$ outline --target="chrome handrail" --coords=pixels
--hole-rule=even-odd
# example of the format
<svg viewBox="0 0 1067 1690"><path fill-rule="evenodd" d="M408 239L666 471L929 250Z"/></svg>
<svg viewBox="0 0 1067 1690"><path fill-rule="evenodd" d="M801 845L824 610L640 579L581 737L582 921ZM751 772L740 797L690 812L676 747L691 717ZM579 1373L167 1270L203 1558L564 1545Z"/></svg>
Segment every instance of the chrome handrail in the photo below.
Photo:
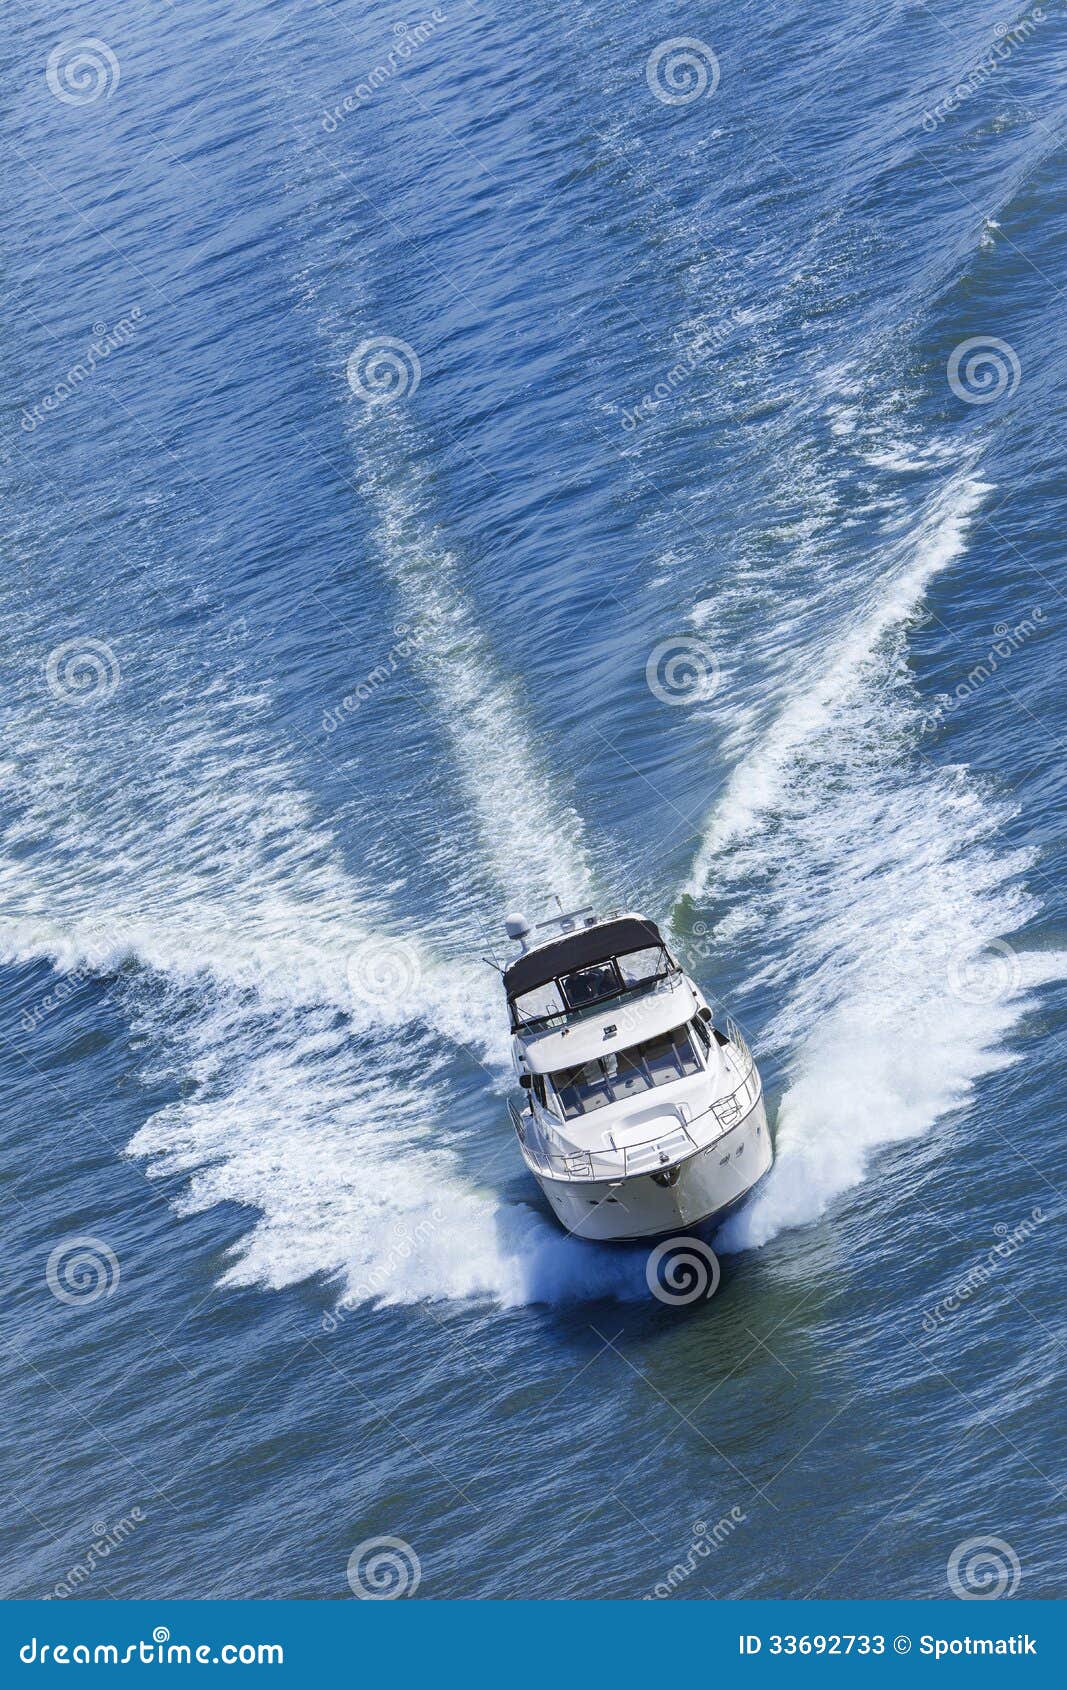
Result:
<svg viewBox="0 0 1067 1690"><path fill-rule="evenodd" d="M754 1065L754 1059L745 1037L740 1027L729 1012L725 1018L725 1023L728 1040L740 1050L747 1063L745 1070L746 1077Z"/></svg>

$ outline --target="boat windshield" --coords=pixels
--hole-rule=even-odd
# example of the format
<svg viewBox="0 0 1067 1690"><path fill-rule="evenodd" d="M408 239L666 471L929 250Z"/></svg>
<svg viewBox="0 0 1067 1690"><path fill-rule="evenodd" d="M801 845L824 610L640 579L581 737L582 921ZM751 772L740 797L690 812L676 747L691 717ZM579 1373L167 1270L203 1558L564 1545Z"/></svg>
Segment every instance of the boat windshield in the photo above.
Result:
<svg viewBox="0 0 1067 1690"><path fill-rule="evenodd" d="M513 1004L516 1023L531 1023L605 1002L654 983L670 974L672 964L664 946L650 946L566 973L515 998Z"/></svg>
<svg viewBox="0 0 1067 1690"><path fill-rule="evenodd" d="M566 1119L571 1119L654 1087L699 1072L701 1065L686 1026L682 1026L616 1053L611 1053L578 1066L557 1071L550 1076Z"/></svg>

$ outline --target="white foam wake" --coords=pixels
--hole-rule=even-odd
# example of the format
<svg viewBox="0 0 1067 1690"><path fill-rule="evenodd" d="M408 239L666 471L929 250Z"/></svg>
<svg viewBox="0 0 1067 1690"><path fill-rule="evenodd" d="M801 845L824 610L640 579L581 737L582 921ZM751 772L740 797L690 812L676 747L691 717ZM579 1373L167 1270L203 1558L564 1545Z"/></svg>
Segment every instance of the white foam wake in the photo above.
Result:
<svg viewBox="0 0 1067 1690"><path fill-rule="evenodd" d="M253 1054L248 1007L216 1003L210 1016L199 1016L182 1057L183 1076L194 1075L198 1091L159 1111L132 1140L131 1153L146 1158L153 1175L182 1175L187 1181L178 1208L193 1213L230 1201L259 1215L235 1246L222 1283L280 1288L324 1275L334 1284L333 1312L323 1316L327 1330L362 1306L487 1297L504 1307L598 1296L644 1296L643 1262L614 1261L560 1236L552 1223L527 1204L504 1199L490 1178L472 1177L453 1141L440 1053L429 1040L415 1046L398 1036L357 1048L334 1018L311 1008L272 1022L256 1018ZM165 1006L157 1003L139 1024L157 1051ZM234 1074L227 1030L240 1042L244 1057Z"/></svg>
<svg viewBox="0 0 1067 1690"><path fill-rule="evenodd" d="M498 986L488 969L435 956L432 939L396 924L386 901L352 879L247 698L200 700L193 685L163 732L130 723L129 745L115 755L120 719L83 721L77 738L57 738L49 709L21 712L11 728L18 756L0 769L8 821L0 861L0 957L9 962L48 961L61 975L101 978L132 1022L149 1078L180 1093L147 1121L128 1147L153 1177L178 1176L183 1213L231 1203L249 1217L232 1250L225 1282L279 1287L326 1275L344 1305L479 1296L510 1307L535 1300L647 1295L640 1262L567 1241L540 1211L507 1197L480 1167L506 1146L506 1174L518 1171L496 1080L508 1057ZM492 1126L489 1142L477 1145L452 1094L462 1069L466 1098ZM487 1070L484 1081L454 1057L461 1045Z"/></svg>
<svg viewBox="0 0 1067 1690"><path fill-rule="evenodd" d="M748 832L759 816L772 808L799 754L825 729L836 708L847 700L877 656L881 640L917 612L930 579L953 563L965 549L967 525L991 488L971 473L954 480L930 503L915 531L896 544L886 559L875 560L877 575L864 607L840 639L811 659L797 654L804 671L774 722L755 750L738 765L703 829L702 842L682 894L699 899L707 887L714 861L730 842Z"/></svg>
<svg viewBox="0 0 1067 1690"><path fill-rule="evenodd" d="M363 489L369 494L376 519L376 538L382 563L400 598L405 626L410 630L416 662L433 690L436 721L447 733L470 813L477 823L481 856L509 905L541 908L557 894L569 909L593 901L593 880L582 823L573 805L560 798L561 782L537 750L517 682L504 676L462 583L460 563L427 515L433 497L417 455L410 427L399 420L358 417L352 426Z"/></svg>
<svg viewBox="0 0 1067 1690"><path fill-rule="evenodd" d="M764 1049L780 1053L788 1079L777 1122L777 1164L760 1193L719 1235L724 1249L762 1244L782 1229L813 1220L863 1177L876 1148L923 1134L949 1111L967 1102L978 1077L1010 1062L1003 1043L1039 983L1063 975L1067 957L1032 953L1004 941L1040 907L1022 883L1033 854L1004 846L1000 830L1011 811L963 769L943 767L924 754L917 697L906 660L906 628L932 575L963 554L969 520L986 489L972 476L954 479L927 509L906 546L895 548L853 624L788 698L766 735L736 770L710 820L687 890L696 902L711 889L730 906L717 927L720 940L742 954L751 935L768 961L754 969L747 984L782 1003L764 1033Z"/></svg>
<svg viewBox="0 0 1067 1690"><path fill-rule="evenodd" d="M279 1011L305 1004L333 1005L355 1029L423 1023L457 1044L473 1039L480 1059L499 1066L507 1059L491 976L484 966L441 958L424 935L395 919L387 894L358 884L341 864L336 842L292 780L285 759L262 735L246 697L204 699L191 690L162 733L156 724L127 724L132 745L115 755L114 726L88 724L80 741L57 738L50 720L24 716L13 729L20 739L20 760L0 772L0 784L10 816L0 863L0 948L10 961L46 957L61 970L87 967L105 972L134 960L175 985L207 980L236 992L247 990L264 1006Z"/></svg>

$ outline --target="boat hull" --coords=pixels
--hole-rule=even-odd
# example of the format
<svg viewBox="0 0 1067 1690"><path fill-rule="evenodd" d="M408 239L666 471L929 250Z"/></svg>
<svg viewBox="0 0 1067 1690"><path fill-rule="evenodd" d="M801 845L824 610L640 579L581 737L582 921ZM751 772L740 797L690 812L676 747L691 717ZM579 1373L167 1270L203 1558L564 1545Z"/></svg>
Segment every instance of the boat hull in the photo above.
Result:
<svg viewBox="0 0 1067 1690"><path fill-rule="evenodd" d="M600 1242L655 1238L711 1220L736 1206L769 1170L774 1158L762 1093L750 1111L709 1146L682 1161L669 1171L674 1183L664 1183L663 1175L642 1174L612 1181L557 1179L536 1167L531 1168L560 1223L575 1236Z"/></svg>

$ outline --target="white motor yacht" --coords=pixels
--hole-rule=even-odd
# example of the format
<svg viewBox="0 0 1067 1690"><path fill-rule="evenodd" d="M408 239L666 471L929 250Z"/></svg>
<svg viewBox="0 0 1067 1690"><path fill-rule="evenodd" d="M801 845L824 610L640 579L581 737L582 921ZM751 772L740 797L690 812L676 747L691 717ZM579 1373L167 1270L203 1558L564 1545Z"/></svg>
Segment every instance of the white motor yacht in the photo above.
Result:
<svg viewBox="0 0 1067 1690"><path fill-rule="evenodd" d="M523 1096L521 1107L508 1103L523 1157L565 1229L584 1238L601 1241L655 1237L695 1225L732 1209L770 1168L774 1157L759 1074L743 1035L729 1016L720 1027L706 999L671 954L655 923L632 912L597 920L591 910L578 910L531 928L522 915L509 917L505 928L519 952L502 971L511 1021L513 1060Z"/></svg>

